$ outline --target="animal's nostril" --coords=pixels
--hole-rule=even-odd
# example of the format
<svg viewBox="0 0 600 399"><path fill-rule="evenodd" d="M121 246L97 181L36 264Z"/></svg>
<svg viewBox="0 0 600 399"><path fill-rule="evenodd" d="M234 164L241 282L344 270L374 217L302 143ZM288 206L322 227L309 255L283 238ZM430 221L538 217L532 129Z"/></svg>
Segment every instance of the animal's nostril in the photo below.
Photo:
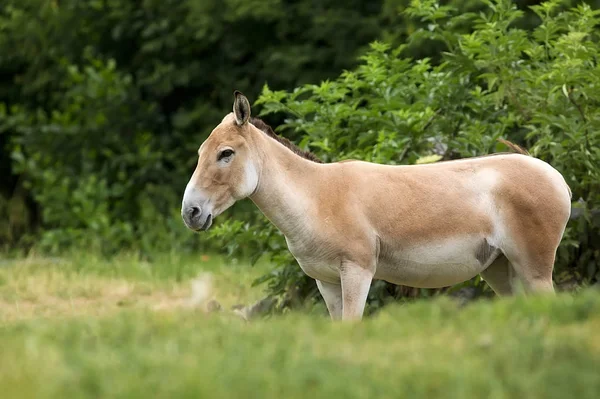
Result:
<svg viewBox="0 0 600 399"><path fill-rule="evenodd" d="M201 210L200 207L194 206L195 207L191 207L190 213L190 217L193 219L200 215L201 214Z"/></svg>

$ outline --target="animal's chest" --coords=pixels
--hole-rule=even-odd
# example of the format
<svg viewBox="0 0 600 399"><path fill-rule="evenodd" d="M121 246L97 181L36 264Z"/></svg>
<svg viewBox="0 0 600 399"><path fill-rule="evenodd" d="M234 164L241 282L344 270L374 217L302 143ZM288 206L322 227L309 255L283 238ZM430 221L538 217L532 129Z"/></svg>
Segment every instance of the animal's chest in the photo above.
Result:
<svg viewBox="0 0 600 399"><path fill-rule="evenodd" d="M340 281L339 272L340 258L336 256L336 252L325 243L308 240L299 240L286 237L286 241L289 249L292 254L297 261L303 271L310 277L319 280L331 283L337 283Z"/></svg>

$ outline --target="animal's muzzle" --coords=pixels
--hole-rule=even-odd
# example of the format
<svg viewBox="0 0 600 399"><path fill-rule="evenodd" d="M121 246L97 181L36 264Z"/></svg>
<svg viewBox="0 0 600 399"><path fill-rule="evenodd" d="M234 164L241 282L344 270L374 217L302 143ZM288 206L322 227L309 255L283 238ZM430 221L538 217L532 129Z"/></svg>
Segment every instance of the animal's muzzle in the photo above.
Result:
<svg viewBox="0 0 600 399"><path fill-rule="evenodd" d="M203 212L199 206L188 206L182 208L182 218L187 227L195 231L205 231L211 226L212 222L212 214L210 213Z"/></svg>

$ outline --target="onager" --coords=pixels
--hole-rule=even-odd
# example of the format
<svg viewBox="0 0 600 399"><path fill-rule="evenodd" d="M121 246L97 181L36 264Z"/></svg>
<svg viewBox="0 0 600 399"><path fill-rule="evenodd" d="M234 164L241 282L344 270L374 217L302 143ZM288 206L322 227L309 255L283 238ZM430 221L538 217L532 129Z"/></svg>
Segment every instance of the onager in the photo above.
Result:
<svg viewBox="0 0 600 399"><path fill-rule="evenodd" d="M372 279L381 279L395 284L426 288L446 287L465 281L479 274L499 296L515 293L518 284L529 293L554 292L552 274L556 251L570 215L571 192L561 174L544 161L523 154L509 153L420 165L398 166L356 161L321 163L313 154L303 151L275 133L263 121L251 117L250 103L244 95L236 90L232 114L228 114L199 148L197 166L186 188L182 203L182 216L186 226L195 231L207 230L216 217L239 200L249 198L284 235L289 249L305 273L315 279L332 319L361 319Z"/></svg>

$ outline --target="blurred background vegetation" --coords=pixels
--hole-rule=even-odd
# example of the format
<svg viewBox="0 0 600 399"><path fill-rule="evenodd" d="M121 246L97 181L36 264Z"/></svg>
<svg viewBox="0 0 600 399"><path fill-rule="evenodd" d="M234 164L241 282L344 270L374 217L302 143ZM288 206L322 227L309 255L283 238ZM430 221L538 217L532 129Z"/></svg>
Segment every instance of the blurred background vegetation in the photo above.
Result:
<svg viewBox="0 0 600 399"><path fill-rule="evenodd" d="M185 229L178 214L182 193L196 163L196 149L231 107L233 90L239 89L256 102L253 109L283 134L328 161L354 157L384 163L408 164L484 154L504 150L495 140L502 136L523 145L563 172L574 193L574 214L559 252L555 277L558 284L591 284L600 280L600 144L598 12L599 1L506 1L350 0L346 1L278 0L3 0L0 10L0 245L3 249L55 253L83 248L110 256L123 251L137 251L145 259L160 251L195 252L224 252L233 257L270 260L275 269L260 280L283 307L318 298L314 282L303 275L286 248L281 236L247 200L234 206L207 235L195 235ZM370 304L376 307L389 300L448 291L417 290L377 282L371 291ZM486 286L476 279L465 284L475 294L487 293Z"/></svg>

